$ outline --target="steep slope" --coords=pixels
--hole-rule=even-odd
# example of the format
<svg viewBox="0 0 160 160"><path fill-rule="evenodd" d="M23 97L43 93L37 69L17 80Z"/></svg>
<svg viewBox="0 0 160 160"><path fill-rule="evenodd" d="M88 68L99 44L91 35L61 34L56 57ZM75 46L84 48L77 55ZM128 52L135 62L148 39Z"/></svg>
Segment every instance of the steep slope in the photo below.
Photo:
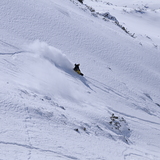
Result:
<svg viewBox="0 0 160 160"><path fill-rule="evenodd" d="M148 46L154 49L160 49L159 44L160 43L159 26L160 24L158 20L160 18L159 15L160 10L159 6L159 2L155 1L147 0L143 1L139 0L129 1L125 0L121 2L122 1L116 0L109 1L107 0L84 0L84 3L91 7L92 7L92 9L101 14L109 13L109 16L113 16L120 23L130 34L134 34L134 36L139 43L139 44L143 46L148 47Z"/></svg>
<svg viewBox="0 0 160 160"><path fill-rule="evenodd" d="M153 50L153 48L142 46L135 40L129 36L113 23L103 21L100 17L94 17L86 7L73 1L60 0L19 1L4 0L0 2L0 20L3 22L0 28L1 37L0 42L0 108L1 125L0 138L1 159L5 160L14 159L18 160L22 159L47 160L77 159L82 160L90 159L94 160L99 159L127 160L136 159L147 160L145 159L157 160L160 158L159 151L159 134L160 104L159 100L160 72L159 55L157 50ZM85 76L81 77L72 70L74 63L81 63L80 67Z"/></svg>

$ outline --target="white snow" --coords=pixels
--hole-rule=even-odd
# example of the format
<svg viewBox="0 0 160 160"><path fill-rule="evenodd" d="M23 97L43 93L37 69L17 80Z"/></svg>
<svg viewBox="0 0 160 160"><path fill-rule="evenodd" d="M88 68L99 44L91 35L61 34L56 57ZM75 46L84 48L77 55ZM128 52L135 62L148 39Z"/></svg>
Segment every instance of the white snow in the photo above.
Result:
<svg viewBox="0 0 160 160"><path fill-rule="evenodd" d="M77 0L41 0L37 1L33 0L0 0L0 7L0 89L0 160L112 160L160 160L160 93L160 65L159 61L160 57L160 50L159 46L160 40L159 30L160 22L159 23L160 2L153 0L144 0L124 1L114 0L110 1L102 0L84 0L84 4L80 4ZM135 39L125 32L121 27L116 25L114 21L102 16L106 12L117 19L120 25L126 28L131 34L135 33ZM80 68L85 77L83 77L74 72L73 69L75 63L80 63ZM91 13L87 6L93 7L96 11Z"/></svg>

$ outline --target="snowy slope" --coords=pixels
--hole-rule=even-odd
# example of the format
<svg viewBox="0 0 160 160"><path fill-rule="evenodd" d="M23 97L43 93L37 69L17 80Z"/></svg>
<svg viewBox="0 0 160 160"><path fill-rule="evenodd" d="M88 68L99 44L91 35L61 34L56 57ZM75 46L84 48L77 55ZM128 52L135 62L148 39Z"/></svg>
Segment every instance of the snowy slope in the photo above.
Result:
<svg viewBox="0 0 160 160"><path fill-rule="evenodd" d="M102 14L108 12L117 19L120 24L124 27L132 34L134 34L134 36L138 42L142 45L151 47L155 49L159 49L160 38L159 29L160 24L159 20L160 16L160 9L159 2L157 1L146 0L144 1L140 0L124 1L114 0L110 1L106 0L84 0L84 3L91 7L97 12Z"/></svg>
<svg viewBox="0 0 160 160"><path fill-rule="evenodd" d="M152 160L160 160L160 153L159 155L160 144L159 136L160 130L160 97L159 93L160 87L160 79L159 48L152 45L145 45L149 42L144 38L144 32L137 27L133 27L137 31L136 35L142 34L143 38L132 38L110 20L106 21L98 14L90 12L87 7L73 0L39 0L38 2L34 0L27 1L23 0L2 0L0 3L0 19L1 23L0 30L1 35L0 40L0 136L0 160L52 160L67 160L71 159L84 160ZM154 18L157 18L158 14L152 14L153 18L149 20L151 28L154 27L154 33L149 35L146 28L147 35L153 38L153 42L159 42L156 33L159 23L151 25ZM96 2L92 1L83 1L94 7L100 4L98 12L104 11L106 4L100 1ZM79 76L72 69L75 63L80 63L80 69L84 73L84 77ZM156 7L157 1L148 2L148 6ZM120 22L118 15L124 20L126 20L118 11L116 7L117 18ZM117 5L122 7L125 4L115 1ZM125 21L126 24L132 26L132 23ZM133 20L139 20L134 15ZM144 27L145 23L144 21L140 27ZM148 18L151 16L146 14L144 15ZM133 5L128 3L129 8ZM143 16L141 19L146 20Z"/></svg>

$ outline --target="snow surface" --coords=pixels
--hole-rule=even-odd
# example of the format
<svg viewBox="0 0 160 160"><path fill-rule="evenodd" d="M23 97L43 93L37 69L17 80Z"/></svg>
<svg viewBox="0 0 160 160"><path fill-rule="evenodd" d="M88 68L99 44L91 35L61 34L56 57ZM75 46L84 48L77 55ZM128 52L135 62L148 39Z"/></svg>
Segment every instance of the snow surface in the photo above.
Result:
<svg viewBox="0 0 160 160"><path fill-rule="evenodd" d="M124 1L114 0L110 1L102 0L84 0L84 4L81 4L75 0L41 0L37 1L33 0L0 0L0 7L0 89L0 160L94 160L160 160L160 73L160 51L159 47L160 39L159 31L160 21L159 23L160 2L153 0L144 0ZM135 39L115 24L114 20L106 19L100 14L106 12L115 17L122 26L126 27L130 33L135 33ZM77 75L72 69L75 63L81 63L80 68L85 77ZM91 12L87 6L94 8L96 12Z"/></svg>

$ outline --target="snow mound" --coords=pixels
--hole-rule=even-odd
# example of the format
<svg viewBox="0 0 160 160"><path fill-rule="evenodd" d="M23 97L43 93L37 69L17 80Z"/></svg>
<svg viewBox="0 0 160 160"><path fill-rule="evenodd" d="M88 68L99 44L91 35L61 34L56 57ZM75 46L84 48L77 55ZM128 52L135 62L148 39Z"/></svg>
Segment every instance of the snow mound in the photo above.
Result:
<svg viewBox="0 0 160 160"><path fill-rule="evenodd" d="M128 140L127 140L130 136L131 132L130 127L129 129L128 124L124 118L122 117L115 116L113 113L111 117L110 116L111 121L109 122L110 126L109 125L110 130L111 130L117 134L118 135L122 135L122 137L121 137L124 142L128 143Z"/></svg>

